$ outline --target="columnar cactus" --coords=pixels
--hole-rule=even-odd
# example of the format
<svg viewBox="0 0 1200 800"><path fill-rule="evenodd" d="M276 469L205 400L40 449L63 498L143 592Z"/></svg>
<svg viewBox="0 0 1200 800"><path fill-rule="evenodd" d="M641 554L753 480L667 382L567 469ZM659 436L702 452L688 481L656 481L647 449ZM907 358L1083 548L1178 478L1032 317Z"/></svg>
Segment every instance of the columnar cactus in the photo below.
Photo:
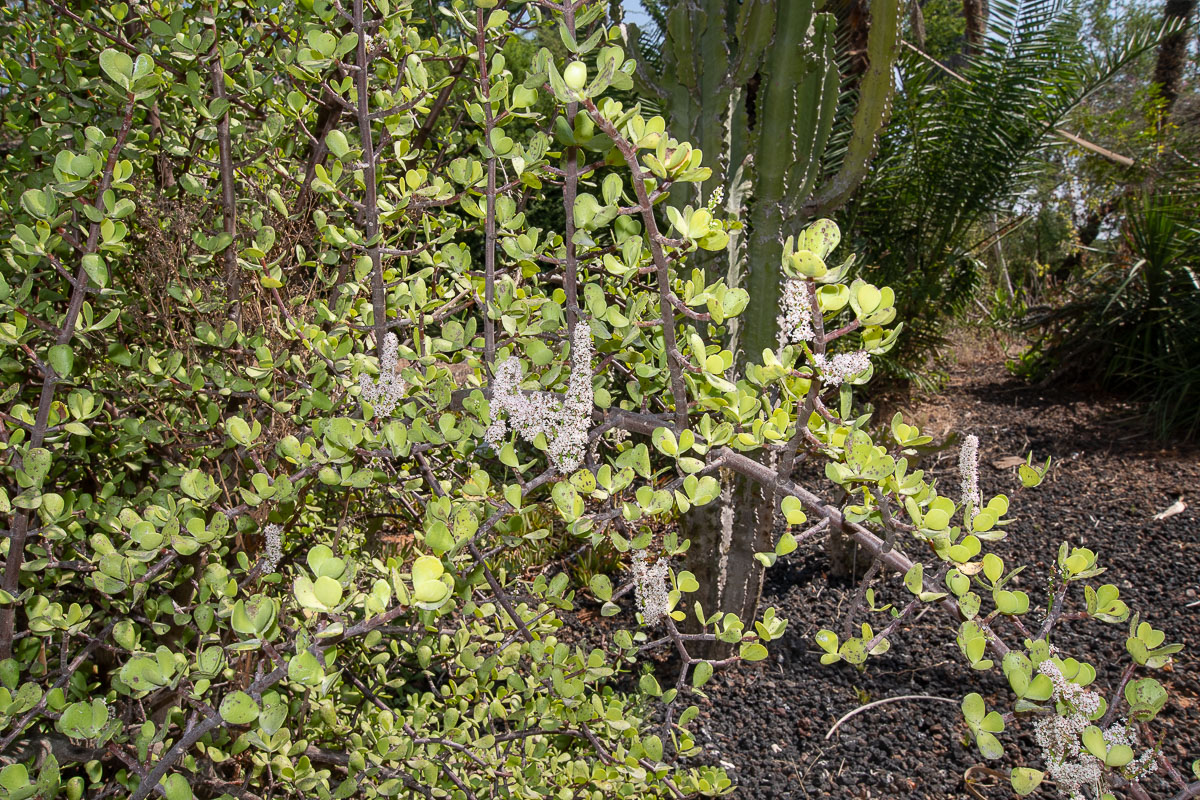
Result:
<svg viewBox="0 0 1200 800"><path fill-rule="evenodd" d="M898 51L899 0L872 0L867 54L869 65L856 87L856 105L844 151L830 146L841 84L836 43L837 19L814 0L747 0L737 5L717 0L660 3L666 19L661 54L643 54L637 75L639 87L659 98L674 133L688 136L702 151L713 175L698 188L706 199L723 189L727 211L742 219L749 232L747 243L730 242L728 269L733 276L746 272L742 284L752 296L741 337L745 353L756 354L776 344L775 310L780 302L782 242L813 220L844 204L866 173L878 133L887 120L893 82L892 68ZM679 186L672 190L672 202L694 201L695 187ZM636 49L639 38L636 27L628 26L625 39ZM705 267L715 270L718 260L710 256Z"/></svg>
<svg viewBox="0 0 1200 800"><path fill-rule="evenodd" d="M702 185L677 185L671 190L674 204L725 195L725 211L749 230L745 240L735 233L724 252L703 253L691 263L749 292L748 312L730 327L729 349L750 361L780 344L779 310L785 307L784 242L816 218L842 205L864 177L880 130L887 120L893 83L892 68L898 51L899 0L872 0L867 52L868 66L859 77L848 138L831 145L841 82L836 44L837 19L813 0L746 0L738 5L716 0L690 0L656 4L663 25L661 55L644 53L636 76L643 89L660 99L673 131L685 134L701 149L713 173ZM778 502L763 488L741 482L723 494L721 502L689 514L686 523L696 557L692 570L717 569L718 579L705 582L712 594L705 601L728 612L754 613L763 570L753 557L770 539ZM625 38L635 47L641 38L636 28L626 27ZM746 532L746 537L731 537L731 530Z"/></svg>

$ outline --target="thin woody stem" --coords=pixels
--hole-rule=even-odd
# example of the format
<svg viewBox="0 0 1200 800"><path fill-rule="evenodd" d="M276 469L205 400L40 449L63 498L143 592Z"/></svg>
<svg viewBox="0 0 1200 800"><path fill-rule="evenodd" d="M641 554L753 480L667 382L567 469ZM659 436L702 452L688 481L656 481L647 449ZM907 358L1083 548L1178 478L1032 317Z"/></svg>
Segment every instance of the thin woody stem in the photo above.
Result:
<svg viewBox="0 0 1200 800"><path fill-rule="evenodd" d="M675 423L679 431L688 428L688 406L686 386L683 379L683 366L678 348L673 308L670 299L670 266L663 250L661 236L645 184L646 176L638 160L635 148L598 109L592 99L584 99L584 105L599 128L612 139L621 153L631 173L631 181L641 209L641 214L657 275L657 286L666 357L670 378L670 388L674 405Z"/></svg>
<svg viewBox="0 0 1200 800"><path fill-rule="evenodd" d="M377 355L382 359L387 331L386 300L381 254L377 236L379 224L377 174L370 110L370 66L366 46L368 36L364 19L364 0L354 0L352 24L358 39L356 53L357 120L363 154L363 176L365 195L362 211L363 231L372 268L372 309Z"/></svg>
<svg viewBox="0 0 1200 800"><path fill-rule="evenodd" d="M563 200L565 215L565 252L564 279L565 307L569 341L574 341L575 327L579 319L577 260L577 253L574 238L575 233L574 212L579 180L578 157L578 148L568 146L564 151L565 162L563 184ZM573 38L576 32L575 7L566 3L563 12L563 23ZM578 102L572 101L567 103L566 117L569 125L573 125L578 109Z"/></svg>
<svg viewBox="0 0 1200 800"><path fill-rule="evenodd" d="M227 298L230 305L228 317L241 327L241 311L240 307L241 291L240 271L237 261L236 234L236 199L229 111L227 107L217 122L217 136L219 152L219 170L221 185L223 229L230 239L223 252ZM214 43L211 54L211 76L213 97L219 99L226 99L224 74L220 49L217 44L216 29L213 23Z"/></svg>
<svg viewBox="0 0 1200 800"><path fill-rule="evenodd" d="M770 485L783 494L794 496L809 510L829 520L830 527L845 530L867 554L880 560L884 566L899 574L906 574L914 563L898 549L889 548L886 542L873 532L860 524L847 521L839 509L825 502L815 494L789 480L779 478L773 469L729 448L721 448L711 454L722 459L726 467L766 485ZM1001 658L1011 649L986 621L977 619L976 623ZM957 602L948 596L939 601L941 606L958 618L963 616Z"/></svg>
<svg viewBox="0 0 1200 800"><path fill-rule="evenodd" d="M22 511L16 514L12 524L8 553L0 588L14 597L19 594L19 582L29 524L28 512ZM122 122L105 164L93 205L97 211L104 211L104 194L110 188L117 160L131 129L136 102L131 92L127 97ZM40 448L44 442L49 424L49 417L57 386L61 379L51 364L45 363L41 365L44 377L36 416L29 440L28 449ZM55 345L66 345L73 339L79 316L90 285L90 278L81 258L76 272L66 315L55 341ZM11 657L16 610L14 605L10 604L0 608L0 660ZM93 221L89 227L89 234L82 255L91 255L97 252L100 241L101 224Z"/></svg>
<svg viewBox="0 0 1200 800"><path fill-rule="evenodd" d="M484 133L489 155L487 163L486 212L484 253L485 265L484 330L484 361L488 369L492 370L495 357L495 324L492 318L495 282L495 264L497 233L496 228L497 164L491 136L495 123L490 96L490 84L487 59L486 22L484 9L478 8L476 14L476 32L475 43L479 65L478 87L484 115Z"/></svg>

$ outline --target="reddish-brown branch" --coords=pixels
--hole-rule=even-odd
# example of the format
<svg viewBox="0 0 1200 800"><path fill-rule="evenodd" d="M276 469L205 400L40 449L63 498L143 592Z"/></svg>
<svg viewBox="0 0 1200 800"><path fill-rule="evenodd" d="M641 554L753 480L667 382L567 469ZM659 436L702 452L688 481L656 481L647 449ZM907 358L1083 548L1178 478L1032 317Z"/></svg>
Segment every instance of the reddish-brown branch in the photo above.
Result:
<svg viewBox="0 0 1200 800"><path fill-rule="evenodd" d="M574 211L579 183L578 150L574 147L564 148L565 166L563 178L563 200L565 215L565 252L564 277L565 309L569 340L574 342L574 334L579 315L577 275L578 263L574 238L575 232ZM563 8L563 24L573 38L576 32L575 9L568 5ZM574 120L578 110L578 102L567 102L566 118L568 125L574 125Z"/></svg>
<svg viewBox="0 0 1200 800"><path fill-rule="evenodd" d="M484 319L484 360L488 371L492 370L495 357L495 324L492 318L495 286L495 264L497 237L496 224L497 162L491 135L495 127L490 90L488 67L485 11L480 7L476 13L476 30L475 43L479 65L478 88L484 115L484 138L489 155L487 167L486 211L484 256L485 262Z"/></svg>
<svg viewBox="0 0 1200 800"><path fill-rule="evenodd" d="M368 36L364 19L364 0L354 0L353 11L353 26L358 38L356 53L356 62L359 67L355 77L358 100L356 110L362 153L365 196L363 207L363 231L372 265L372 306L376 351L382 360L386 335L386 291L384 287L383 268L377 236L379 226L377 168L374 156L374 142L369 108L370 98L370 65L366 48Z"/></svg>

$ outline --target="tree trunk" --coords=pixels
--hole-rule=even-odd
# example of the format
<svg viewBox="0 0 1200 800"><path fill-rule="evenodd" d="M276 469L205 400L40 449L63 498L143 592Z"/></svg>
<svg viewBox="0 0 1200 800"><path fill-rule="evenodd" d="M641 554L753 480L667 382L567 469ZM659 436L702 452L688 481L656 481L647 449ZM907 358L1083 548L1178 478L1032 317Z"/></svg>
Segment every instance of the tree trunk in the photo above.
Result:
<svg viewBox="0 0 1200 800"><path fill-rule="evenodd" d="M869 558L859 558L858 547L853 538L840 529L831 527L826 549L829 560L829 580L850 580L862 574L869 566Z"/></svg>
<svg viewBox="0 0 1200 800"><path fill-rule="evenodd" d="M965 51L967 55L977 53L982 45L986 29L989 9L986 0L963 0L963 11L965 22Z"/></svg>
<svg viewBox="0 0 1200 800"><path fill-rule="evenodd" d="M721 497L705 506L694 508L682 517L683 534L691 541L687 556L687 568L697 577L700 587L699 592L687 596L687 606L681 609L687 614L686 629L693 632L700 627L694 612L694 603L699 602L707 618L717 612L737 614L749 627L755 617L763 583L763 565L754 557L755 553L773 551L776 501L772 493L745 476L727 473L722 476L724 488ZM732 646L722 643L713 643L696 654L711 658L722 658L729 654Z"/></svg>
<svg viewBox="0 0 1200 800"><path fill-rule="evenodd" d="M839 23L839 40L845 42L847 59L843 74L843 80L848 87L857 86L859 79L869 66L868 51L870 24L870 5L868 0L843 0L833 7Z"/></svg>
<svg viewBox="0 0 1200 800"><path fill-rule="evenodd" d="M1104 222L1119 207L1122 200L1130 192L1127 187L1117 197L1106 200L1088 214L1084 222L1077 230L1077 238L1081 246L1066 256L1054 271L1053 276L1056 281L1063 282L1069 279L1073 272L1080 268L1084 263L1086 250L1098 237Z"/></svg>
<svg viewBox="0 0 1200 800"><path fill-rule="evenodd" d="M997 216L995 212L992 213L993 249L997 263L997 268L1002 285L1009 300L1012 301L1015 297L1014 289L1003 250L1001 231Z"/></svg>
<svg viewBox="0 0 1200 800"><path fill-rule="evenodd" d="M1169 118L1175 102L1178 97L1187 55L1188 39L1191 32L1186 23L1197 13L1197 0L1166 0L1164 7L1164 23L1170 23L1180 19L1185 23L1182 29L1164 38L1160 43L1154 76L1154 83L1158 85L1160 95L1164 101L1163 121Z"/></svg>

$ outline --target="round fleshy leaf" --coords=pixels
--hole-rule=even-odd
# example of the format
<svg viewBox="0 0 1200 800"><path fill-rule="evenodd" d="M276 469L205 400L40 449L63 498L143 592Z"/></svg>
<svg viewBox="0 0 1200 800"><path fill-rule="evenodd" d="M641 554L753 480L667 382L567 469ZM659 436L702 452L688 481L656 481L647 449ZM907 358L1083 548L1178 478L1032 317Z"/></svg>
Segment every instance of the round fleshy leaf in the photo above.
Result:
<svg viewBox="0 0 1200 800"><path fill-rule="evenodd" d="M760 661L767 657L768 653L767 649L761 644L756 642L744 643L740 646L739 654L742 659L748 661Z"/></svg>
<svg viewBox="0 0 1200 800"><path fill-rule="evenodd" d="M288 675L289 679L305 685L316 685L324 678L324 672L318 659L311 652L305 651L292 657L289 662L288 669Z"/></svg>
<svg viewBox="0 0 1200 800"><path fill-rule="evenodd" d="M1012 770L1010 778L1014 791L1021 796L1027 796L1037 789L1044 777L1044 773L1038 770L1024 767L1017 767Z"/></svg>
<svg viewBox="0 0 1200 800"><path fill-rule="evenodd" d="M341 585L335 580L327 576L322 576L317 578L314 584L314 593L318 601L324 606L328 608L333 608L340 602L343 592Z"/></svg>
<svg viewBox="0 0 1200 800"><path fill-rule="evenodd" d="M817 293L821 309L825 312L834 312L839 311L846 306L850 298L850 289L843 284L832 284L819 287Z"/></svg>
<svg viewBox="0 0 1200 800"><path fill-rule="evenodd" d="M856 299L859 306L864 314L869 314L875 311L879 306L882 299L882 295L879 289L869 284L863 284L858 287L856 294Z"/></svg>
<svg viewBox="0 0 1200 800"><path fill-rule="evenodd" d="M823 259L835 250L841 240L841 235L839 227L832 219L818 219L800 235L798 244L802 244L807 249L813 252L819 257Z"/></svg>
<svg viewBox="0 0 1200 800"><path fill-rule="evenodd" d="M782 510L788 525L800 525L804 523L807 518L800 500L794 496L788 495L781 502L781 510Z"/></svg>
<svg viewBox="0 0 1200 800"><path fill-rule="evenodd" d="M983 757L989 759L996 759L1003 756L1003 748L998 739L990 733L982 731L978 734L977 741L977 745L980 752Z"/></svg>
<svg viewBox="0 0 1200 800"><path fill-rule="evenodd" d="M223 720L230 724L237 725L244 725L252 722L259 716L259 709L257 703L247 693L240 691L236 691L225 696L220 705L219 712Z"/></svg>
<svg viewBox="0 0 1200 800"><path fill-rule="evenodd" d="M699 584L694 575L688 571L684 571L679 573L676 577L678 587L681 592L690 593L697 591L699 588Z"/></svg>
<svg viewBox="0 0 1200 800"><path fill-rule="evenodd" d="M1101 730L1095 726L1090 726L1083 731L1081 737L1081 741L1090 753L1097 758L1103 760L1107 752L1107 747Z"/></svg>
<svg viewBox="0 0 1200 800"><path fill-rule="evenodd" d="M193 794L189 783L186 777L181 774L176 773L167 776L163 779L162 784L166 800L193 800Z"/></svg>
<svg viewBox="0 0 1200 800"><path fill-rule="evenodd" d="M412 569L412 575L414 584L418 584L438 579L444 572L444 568L440 559L432 556L420 556L414 563Z"/></svg>
<svg viewBox="0 0 1200 800"><path fill-rule="evenodd" d="M414 596L418 603L438 603L448 595L450 590L441 580L431 580L418 584L414 584Z"/></svg>
<svg viewBox="0 0 1200 800"><path fill-rule="evenodd" d="M333 558L333 551L326 545L320 544L310 549L307 555L306 560L309 567L315 575L323 574L321 570L321 565L329 559Z"/></svg>
<svg viewBox="0 0 1200 800"><path fill-rule="evenodd" d="M322 606L316 596L313 582L302 576L298 576L293 583L293 591L296 598L302 607L312 609L318 609Z"/></svg>
<svg viewBox="0 0 1200 800"><path fill-rule="evenodd" d="M985 706L984 701L981 695L977 693L970 693L964 697L961 706L965 719L972 725L978 725L980 721L984 718L985 710Z"/></svg>
<svg viewBox="0 0 1200 800"><path fill-rule="evenodd" d="M1134 756L1134 751L1128 745L1118 744L1109 749L1107 754L1104 760L1106 765L1112 768L1119 768L1125 766L1133 760Z"/></svg>
<svg viewBox="0 0 1200 800"><path fill-rule="evenodd" d="M120 673L121 680L135 692L146 692L165 685L167 681L157 661L154 659L143 656L138 656L130 660L121 668Z"/></svg>

